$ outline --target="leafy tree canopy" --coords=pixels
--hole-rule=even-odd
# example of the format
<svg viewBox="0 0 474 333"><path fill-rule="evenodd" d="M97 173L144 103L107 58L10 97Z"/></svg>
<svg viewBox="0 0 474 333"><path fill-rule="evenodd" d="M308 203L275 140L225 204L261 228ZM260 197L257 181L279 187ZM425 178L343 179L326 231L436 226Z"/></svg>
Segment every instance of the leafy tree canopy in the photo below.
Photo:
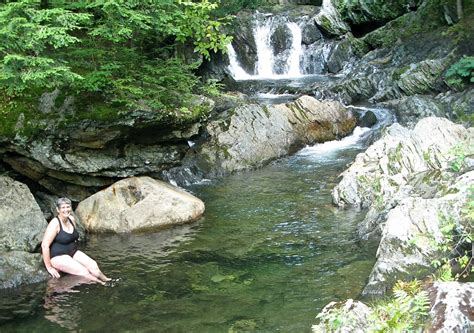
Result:
<svg viewBox="0 0 474 333"><path fill-rule="evenodd" d="M4 100L10 100L56 88L79 94L84 94L131 106L145 105L151 108L162 108L173 107L191 92L196 82L191 70L198 64L184 65L177 57L176 44L194 43L194 51L207 58L214 52L224 49L230 38L221 32L222 25L226 24L227 20L213 18L213 12L219 5L208 0L191 1L177 0L128 0L52 1L19 0L0 3L0 92Z"/></svg>

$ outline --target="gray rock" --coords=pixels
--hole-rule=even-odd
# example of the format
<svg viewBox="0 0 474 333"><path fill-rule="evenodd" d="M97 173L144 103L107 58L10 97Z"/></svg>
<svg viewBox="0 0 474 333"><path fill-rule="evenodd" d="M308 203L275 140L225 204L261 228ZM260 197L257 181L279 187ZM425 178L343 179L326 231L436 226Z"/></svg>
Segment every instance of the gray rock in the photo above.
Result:
<svg viewBox="0 0 474 333"><path fill-rule="evenodd" d="M21 251L0 251L0 289L10 288L14 288L24 284L35 283L46 280L49 277L42 262L42 258L40 254L34 254Z"/></svg>
<svg viewBox="0 0 474 333"><path fill-rule="evenodd" d="M317 317L326 315L335 310L339 315L340 320L342 321L340 327L335 330L324 321L321 322L317 325L312 325L312 332L315 333L334 332L341 333L350 333L354 332L359 333L365 333L369 322L369 318L372 313L372 310L362 302L350 299L344 302L332 302L326 305Z"/></svg>
<svg viewBox="0 0 474 333"><path fill-rule="evenodd" d="M366 286L363 291L363 295L382 295L392 288L397 280L407 281L415 278L422 279L435 270L431 264L432 260L443 256L433 242L442 242L444 238L441 228L446 218L451 218L455 221L461 221L461 211L468 199L470 185L474 183L474 172L469 172L458 178L451 186L437 194L439 197L429 199L413 196L404 199L387 214L377 254L377 258ZM460 224L458 230L467 227Z"/></svg>
<svg viewBox="0 0 474 333"><path fill-rule="evenodd" d="M237 59L244 70L251 75L255 74L255 70L257 59L257 48L255 38L253 32L254 28L253 17L245 13L241 13L237 18L234 24L236 24L233 30L234 31L232 45L237 55Z"/></svg>
<svg viewBox="0 0 474 333"><path fill-rule="evenodd" d="M315 17L315 21L318 27L328 35L336 36L340 36L350 31L350 27L343 21L339 13L332 3L331 1L324 1L321 10Z"/></svg>
<svg viewBox="0 0 474 333"><path fill-rule="evenodd" d="M368 1L362 0L333 0L334 4L340 11L341 16L351 24L356 25L367 23L375 23L386 22L404 14L412 7L415 7L417 0L395 0L383 2Z"/></svg>
<svg viewBox="0 0 474 333"><path fill-rule="evenodd" d="M39 207L27 186L8 177L0 176L0 249L33 252L41 242L47 223Z"/></svg>
<svg viewBox="0 0 474 333"><path fill-rule="evenodd" d="M315 24L313 20L302 26L302 43L306 45L309 45L323 38L322 34Z"/></svg>
<svg viewBox="0 0 474 333"><path fill-rule="evenodd" d="M273 55L277 55L291 47L292 41L292 35L287 25L278 25L275 29L273 33L270 37L270 44L273 50Z"/></svg>
<svg viewBox="0 0 474 333"><path fill-rule="evenodd" d="M341 71L351 58L353 54L351 46L351 41L348 39L346 39L337 43L331 52L327 61L328 72L335 74Z"/></svg>
<svg viewBox="0 0 474 333"><path fill-rule="evenodd" d="M447 168L449 160L445 157L453 145L464 142L468 147L474 139L471 133L462 126L456 125L444 118L429 117L421 120L412 131L395 124L388 128L383 137L368 148L365 152L358 155L351 167L342 174L342 180L333 191L333 198L335 203L340 206L349 205L359 207L370 207L377 197L379 207L389 202L391 197L398 191L400 187L406 184L410 176L416 173L430 170Z"/></svg>
<svg viewBox="0 0 474 333"><path fill-rule="evenodd" d="M446 113L442 105L431 96L415 95L396 100L394 100L383 103L383 105L394 109L397 120L401 125L412 129L420 119L433 116L438 117L445 117Z"/></svg>
<svg viewBox="0 0 474 333"><path fill-rule="evenodd" d="M435 282L429 290L431 301L431 307L430 314L432 319L431 324L430 331L437 332L471 332L474 327L474 312L472 311L474 307L474 282L465 283L455 282Z"/></svg>
<svg viewBox="0 0 474 333"><path fill-rule="evenodd" d="M439 86L441 77L452 63L453 55L451 54L443 58L433 59L427 59L415 64L411 64L407 70L400 75L400 79L396 82L398 87L405 95L411 95L429 93L438 91L437 87Z"/></svg>
<svg viewBox="0 0 474 333"><path fill-rule="evenodd" d="M76 214L84 225L88 232L130 232L134 231L161 228L195 221L204 213L204 203L200 200L185 191L149 177L132 177L118 182L107 188L80 202L76 210Z"/></svg>
<svg viewBox="0 0 474 333"><path fill-rule="evenodd" d="M340 103L328 101L322 102L308 96L303 96L293 103L265 106L253 104L240 106L231 111L220 115L219 119L210 122L207 126L207 132L206 139L192 148L185 158L182 167L191 170L197 170L206 177L214 177L229 174L236 171L258 167L274 159L290 154L304 145L331 140L345 136L353 130L356 120L352 113L344 108Z"/></svg>
<svg viewBox="0 0 474 333"><path fill-rule="evenodd" d="M357 126L370 128L371 127L377 123L377 118L374 112L370 111L371 110L366 110L358 119Z"/></svg>
<svg viewBox="0 0 474 333"><path fill-rule="evenodd" d="M440 94L435 97L437 103L441 103L445 112L445 116L451 119L454 119L460 122L466 122L471 116L471 120L474 113L474 87L471 87L459 93L451 91Z"/></svg>

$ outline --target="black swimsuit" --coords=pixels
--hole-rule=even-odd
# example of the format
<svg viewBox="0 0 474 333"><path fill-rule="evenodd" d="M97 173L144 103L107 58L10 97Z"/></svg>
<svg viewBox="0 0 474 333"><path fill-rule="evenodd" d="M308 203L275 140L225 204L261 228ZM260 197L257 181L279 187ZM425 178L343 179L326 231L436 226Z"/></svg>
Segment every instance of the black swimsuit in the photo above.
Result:
<svg viewBox="0 0 474 333"><path fill-rule="evenodd" d="M73 223L68 219L73 226L73 232L69 233L63 230L61 220L60 222L58 217L58 222L60 227L60 231L56 236L50 247L50 257L52 258L56 256L65 255L69 255L72 257L76 253L77 249L77 242L79 235Z"/></svg>

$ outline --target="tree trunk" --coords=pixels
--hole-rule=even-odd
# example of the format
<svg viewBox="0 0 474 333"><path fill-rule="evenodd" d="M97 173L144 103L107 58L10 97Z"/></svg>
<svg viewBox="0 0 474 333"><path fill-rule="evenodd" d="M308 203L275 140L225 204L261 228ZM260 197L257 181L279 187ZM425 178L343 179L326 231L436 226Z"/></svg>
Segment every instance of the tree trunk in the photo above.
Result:
<svg viewBox="0 0 474 333"><path fill-rule="evenodd" d="M47 9L49 6L49 0L41 0L40 3L40 9Z"/></svg>
<svg viewBox="0 0 474 333"><path fill-rule="evenodd" d="M462 0L457 0L457 7L456 5L457 9L457 12L458 20L461 20L463 17Z"/></svg>

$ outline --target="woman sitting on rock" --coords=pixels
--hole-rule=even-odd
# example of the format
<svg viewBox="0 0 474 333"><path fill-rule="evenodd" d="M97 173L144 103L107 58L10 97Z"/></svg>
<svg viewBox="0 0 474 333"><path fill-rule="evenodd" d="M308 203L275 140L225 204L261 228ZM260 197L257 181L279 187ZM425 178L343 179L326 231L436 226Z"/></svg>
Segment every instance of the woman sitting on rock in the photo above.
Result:
<svg viewBox="0 0 474 333"><path fill-rule="evenodd" d="M111 279L105 276L100 270L96 262L91 258L81 251L77 250L77 243L79 235L75 227L75 222L74 218L71 214L72 211L71 202L68 198L59 198L56 203L56 209L59 215L51 220L45 232L42 242L42 248L43 260L47 270L55 279L60 277L59 271L75 275L83 276L92 281L98 282L103 284Z"/></svg>

